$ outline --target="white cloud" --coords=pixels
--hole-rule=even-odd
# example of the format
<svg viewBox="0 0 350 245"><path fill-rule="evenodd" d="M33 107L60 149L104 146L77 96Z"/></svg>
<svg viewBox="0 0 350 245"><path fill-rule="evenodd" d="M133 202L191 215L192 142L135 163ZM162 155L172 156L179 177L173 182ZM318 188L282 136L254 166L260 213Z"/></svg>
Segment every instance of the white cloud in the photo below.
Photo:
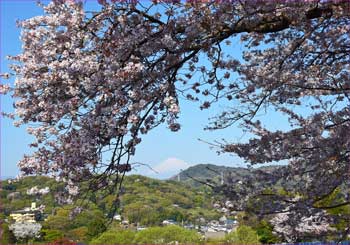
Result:
<svg viewBox="0 0 350 245"><path fill-rule="evenodd" d="M167 178L171 177L180 172L181 168L183 170L191 166L190 164L180 159L173 157L171 157L152 167L158 174L155 174L153 171L149 173L155 177L162 178Z"/></svg>

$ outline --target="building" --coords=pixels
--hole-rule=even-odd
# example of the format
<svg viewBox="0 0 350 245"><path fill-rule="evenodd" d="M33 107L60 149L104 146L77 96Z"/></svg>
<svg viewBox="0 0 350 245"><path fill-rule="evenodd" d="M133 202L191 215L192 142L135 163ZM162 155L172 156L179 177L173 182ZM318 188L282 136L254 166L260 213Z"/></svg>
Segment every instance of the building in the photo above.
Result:
<svg viewBox="0 0 350 245"><path fill-rule="evenodd" d="M39 220L41 219L42 215L41 208L37 208L35 202L33 202L30 208L25 208L22 210L15 211L10 214L10 217L17 223L23 223L27 222L30 223L34 223Z"/></svg>
<svg viewBox="0 0 350 245"><path fill-rule="evenodd" d="M27 223L25 222L31 223L35 223L36 221L36 212L34 211L19 210L10 214L10 217L17 223Z"/></svg>

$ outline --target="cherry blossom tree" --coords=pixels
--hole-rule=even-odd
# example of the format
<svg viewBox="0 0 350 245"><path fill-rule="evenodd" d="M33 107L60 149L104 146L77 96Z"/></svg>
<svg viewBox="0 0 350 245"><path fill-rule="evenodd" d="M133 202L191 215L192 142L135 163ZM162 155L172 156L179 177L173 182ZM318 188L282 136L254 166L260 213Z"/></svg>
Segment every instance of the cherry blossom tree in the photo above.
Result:
<svg viewBox="0 0 350 245"><path fill-rule="evenodd" d="M304 212L296 212L296 209L291 212L278 213L275 217L271 219L271 222L274 226L274 232L284 238L287 242L291 242L304 241L307 239L315 238L319 240L323 236L330 232L336 230L330 226L331 221L327 220L326 215L321 212L309 212L313 214L304 215Z"/></svg>
<svg viewBox="0 0 350 245"><path fill-rule="evenodd" d="M248 209L248 199L254 197L262 203L261 208L253 205L261 214L284 211L293 204L306 210L324 210L350 203L350 196L344 192L340 203L325 207L318 206L317 202L338 188L348 191L350 172L350 99L349 95L350 33L349 4L342 1L315 1L297 2L284 0L264 2L258 1L228 1L150 2L99 0L101 11L87 11L80 1L55 0L43 7L45 14L18 23L22 31L23 52L8 58L14 61L12 65L13 74L3 74L4 78L15 76L14 88L4 84L0 87L0 93L11 92L15 100L15 114L5 114L16 119L15 125L31 124L27 129L37 140L30 145L37 150L31 155L26 156L18 164L23 174L51 174L67 183L67 192L73 196L85 193L80 184L86 182L86 190L104 189L111 192L120 188L125 173L131 170L131 159L144 134L165 122L171 131L180 130L178 121L180 97L199 103L201 109L208 109L214 102L225 101L227 108L211 121L207 129L214 130L237 124L254 135L247 143L223 142L217 145L221 152L234 153L254 164L289 161L285 168L270 172L254 171L254 179L243 179L220 188L238 209ZM258 114L273 110L282 114L290 121L290 131L270 131L258 119ZM244 51L241 55L230 52L235 39L240 39ZM286 192L294 195L281 195L273 189L276 183ZM303 197L295 201L295 195Z"/></svg>
<svg viewBox="0 0 350 245"><path fill-rule="evenodd" d="M39 223L24 222L22 223L15 223L10 225L9 228L11 230L18 241L28 241L28 239L38 237L40 237L40 231L42 227Z"/></svg>

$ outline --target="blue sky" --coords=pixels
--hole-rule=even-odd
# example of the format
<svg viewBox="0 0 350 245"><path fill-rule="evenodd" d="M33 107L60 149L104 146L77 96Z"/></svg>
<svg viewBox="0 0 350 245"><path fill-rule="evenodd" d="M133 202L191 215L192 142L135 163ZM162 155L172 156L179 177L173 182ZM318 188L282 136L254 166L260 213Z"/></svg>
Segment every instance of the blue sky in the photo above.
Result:
<svg viewBox="0 0 350 245"><path fill-rule="evenodd" d="M238 142L247 137L237 127L233 127L223 130L211 132L202 130L207 124L208 118L219 113L224 105L217 105L210 110L203 111L199 110L199 105L186 101L181 101L181 109L180 122L183 128L178 132L174 133L169 130L163 125L155 129L143 138L142 142L137 149L136 154L132 161L148 164L159 172L157 174L145 167L138 168L132 172L159 178L166 178L175 174L180 170L199 163L210 163L219 165L236 166L245 166L244 161L236 156L226 154L218 155L215 150L210 149L208 144L198 141L199 138L208 142L212 142L215 140L220 140L224 138L229 141ZM41 14L42 11L33 0L21 1L0 0L1 10L1 72L8 72L8 63L5 59L5 55L14 55L20 52L21 45L19 38L20 30L16 27L15 22L18 19L26 19ZM31 153L28 145L31 141L31 137L26 132L24 127L17 128L12 125L12 121L5 118L1 118L1 177L14 176L18 174L18 170L16 164L24 155ZM3 96L1 99L1 110L11 113L13 100L10 96ZM271 118L266 117L268 121L269 128L276 129L281 125L282 118L274 113ZM241 47L237 45L229 51L237 54L242 52ZM99 6L93 1L88 1L87 9L96 8Z"/></svg>

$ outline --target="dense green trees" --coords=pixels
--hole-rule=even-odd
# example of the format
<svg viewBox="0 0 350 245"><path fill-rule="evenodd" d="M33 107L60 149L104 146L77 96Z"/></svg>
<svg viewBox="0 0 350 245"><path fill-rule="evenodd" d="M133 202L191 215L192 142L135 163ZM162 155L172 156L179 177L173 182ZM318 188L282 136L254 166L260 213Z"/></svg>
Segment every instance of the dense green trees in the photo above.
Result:
<svg viewBox="0 0 350 245"><path fill-rule="evenodd" d="M69 220L69 216L71 209L67 208L58 208L55 215L50 215L46 221L44 223L44 227L48 229L59 230L65 232L69 231L72 227L72 223L70 219Z"/></svg>
<svg viewBox="0 0 350 245"><path fill-rule="evenodd" d="M101 233L105 234L107 220L106 215L114 196L101 192L93 193L87 196L86 199L78 201L75 205L60 205L56 203L54 195L58 189L63 188L62 183L57 182L53 179L46 177L26 177L17 182L10 183L6 181L2 181L1 201L4 212L4 218L8 218L9 214L13 211L29 207L34 200L39 205L45 205L45 216L48 216L46 220L39 221L43 226L39 241L47 243L56 241L58 239L67 239L76 242L88 242L100 238ZM201 188L194 188L178 182L172 181L162 181L134 175L136 176L127 176L124 187L126 191L121 198L121 207L118 211L121 215L131 223L136 223L147 226L158 226L166 219L172 219L179 222L190 222L195 223L201 216L207 220L217 219L222 215L212 208L212 204L210 190ZM53 191L46 195L36 196L26 194L28 189L34 186L41 188L48 186ZM82 212L72 217L71 212L73 208L84 203ZM7 196L12 194L13 198L9 200ZM118 240L123 234L125 233L120 233ZM110 236L110 230L106 236ZM11 231L7 233L11 236Z"/></svg>
<svg viewBox="0 0 350 245"><path fill-rule="evenodd" d="M16 239L12 232L9 230L9 226L5 223L3 223L1 224L0 239L0 244L14 244L16 241Z"/></svg>
<svg viewBox="0 0 350 245"><path fill-rule="evenodd" d="M48 231L57 230L64 232L65 236L70 239L76 241L88 241L97 236L106 230L107 226L106 225L107 220L102 212L95 207L91 207L78 214L74 218L71 216L72 208L74 207L68 206L63 206L65 207L58 208L55 215L50 215L47 220L43 222L44 226Z"/></svg>
<svg viewBox="0 0 350 245"><path fill-rule="evenodd" d="M208 220L213 219L218 219L221 215L215 210L212 207L211 195L208 189L206 193L201 189L197 188L193 188L178 182L153 180L143 176L129 176L126 180L124 184L126 192L121 198L123 215L128 218L130 222L137 222L143 225L151 226L160 225L163 220L168 219L172 219L179 222L185 221L193 222L198 218L203 217Z"/></svg>
<svg viewBox="0 0 350 245"><path fill-rule="evenodd" d="M179 243L199 243L201 240L201 236L197 232L192 230L188 230L178 226L170 225L172 226L158 227L152 227L141 231L136 234L134 241L134 243L141 244L165 244L178 242Z"/></svg>
<svg viewBox="0 0 350 245"><path fill-rule="evenodd" d="M43 226L40 239L36 242L50 243L60 239L66 239L76 242L102 244L109 240L119 243L134 241L148 243L156 240L161 234L167 240L171 233L178 234L188 238L189 243L194 236L193 243L202 241L196 235L184 233L180 230L174 231L179 228L152 228L138 232L121 230L119 226L106 227L107 220L106 215L111 200L113 196L108 194L105 198L99 191L87 197L86 201L91 198L98 203L85 205L82 212L72 217L71 212L75 205L69 205L61 206L55 203L54 196L50 194L38 197L31 196L26 194L27 189L36 186L41 187L48 186L53 190L61 188L61 184L52 179L45 177L27 177L18 182L12 183L2 182L1 201L3 210L7 210L1 217L2 221L9 216L9 212L29 206L32 201L36 201L38 205L42 204L46 205L45 213L49 217L44 221L39 221ZM117 212L131 223L147 226L158 226L166 219L172 219L179 222L199 224L200 217L210 220L217 219L222 215L212 208L212 195L208 189L190 187L178 182L154 180L143 176L127 176L124 187L126 192L121 199L121 209ZM242 242L239 238L253 236L253 241L258 236L258 242L265 244L284 242L272 233L274 227L265 220L259 220L257 216L250 213L238 213L238 223L250 229L240 229L227 236L227 240L237 239ZM327 210L335 217L340 217L336 229L341 231L349 228L349 220L350 210L349 205ZM16 242L6 223L3 223L3 233L0 244L7 244ZM335 190L330 196L316 203L324 206L339 202L339 190ZM335 236L330 236L327 240L335 240L340 238L335 232ZM224 243L228 241L223 239L215 241L205 241L207 242ZM6 197L12 193L18 193L10 200ZM167 229L173 229L173 231L167 233ZM242 235L246 230L248 235Z"/></svg>
<svg viewBox="0 0 350 245"><path fill-rule="evenodd" d="M106 220L102 217L98 217L98 216L96 217L91 219L87 224L87 235L88 235L90 239L100 234L105 231L106 231L107 227L106 224Z"/></svg>
<svg viewBox="0 0 350 245"><path fill-rule="evenodd" d="M63 232L59 230L49 229L44 229L42 230L41 231L41 238L46 242L53 242L63 238L64 237L64 233Z"/></svg>
<svg viewBox="0 0 350 245"><path fill-rule="evenodd" d="M259 237L255 230L254 231L251 227L242 225L243 226L239 226L235 231L233 231L227 235L225 239L228 243L239 244L243 245L244 244L260 244Z"/></svg>
<svg viewBox="0 0 350 245"><path fill-rule="evenodd" d="M267 220L261 220L256 227L252 227L256 230L256 232L259 237L259 241L263 244L272 244L279 243L281 242L279 238L274 234L273 233L273 226L266 221Z"/></svg>
<svg viewBox="0 0 350 245"><path fill-rule="evenodd" d="M134 240L135 236L135 232L130 230L110 230L103 233L99 236L91 241L90 244L132 244Z"/></svg>
<svg viewBox="0 0 350 245"><path fill-rule="evenodd" d="M45 206L45 213L50 214L52 213L54 208L57 207L57 204L54 197L58 190L62 190L64 188L63 183L54 181L54 179L43 176L29 176L16 182L2 181L1 184L1 196L0 194L2 211L7 217L12 211L22 209L31 205L31 202L36 202L37 206L44 204ZM32 195L28 195L26 191L35 186L42 188L47 187L51 190L48 194L39 196Z"/></svg>
<svg viewBox="0 0 350 245"><path fill-rule="evenodd" d="M94 244L165 244L178 242L179 243L198 243L202 242L202 238L196 231L188 230L178 226L170 225L172 226L158 227L151 227L141 231L137 232L129 230L120 230L122 229L109 230L103 233L98 237L94 239L89 243Z"/></svg>

